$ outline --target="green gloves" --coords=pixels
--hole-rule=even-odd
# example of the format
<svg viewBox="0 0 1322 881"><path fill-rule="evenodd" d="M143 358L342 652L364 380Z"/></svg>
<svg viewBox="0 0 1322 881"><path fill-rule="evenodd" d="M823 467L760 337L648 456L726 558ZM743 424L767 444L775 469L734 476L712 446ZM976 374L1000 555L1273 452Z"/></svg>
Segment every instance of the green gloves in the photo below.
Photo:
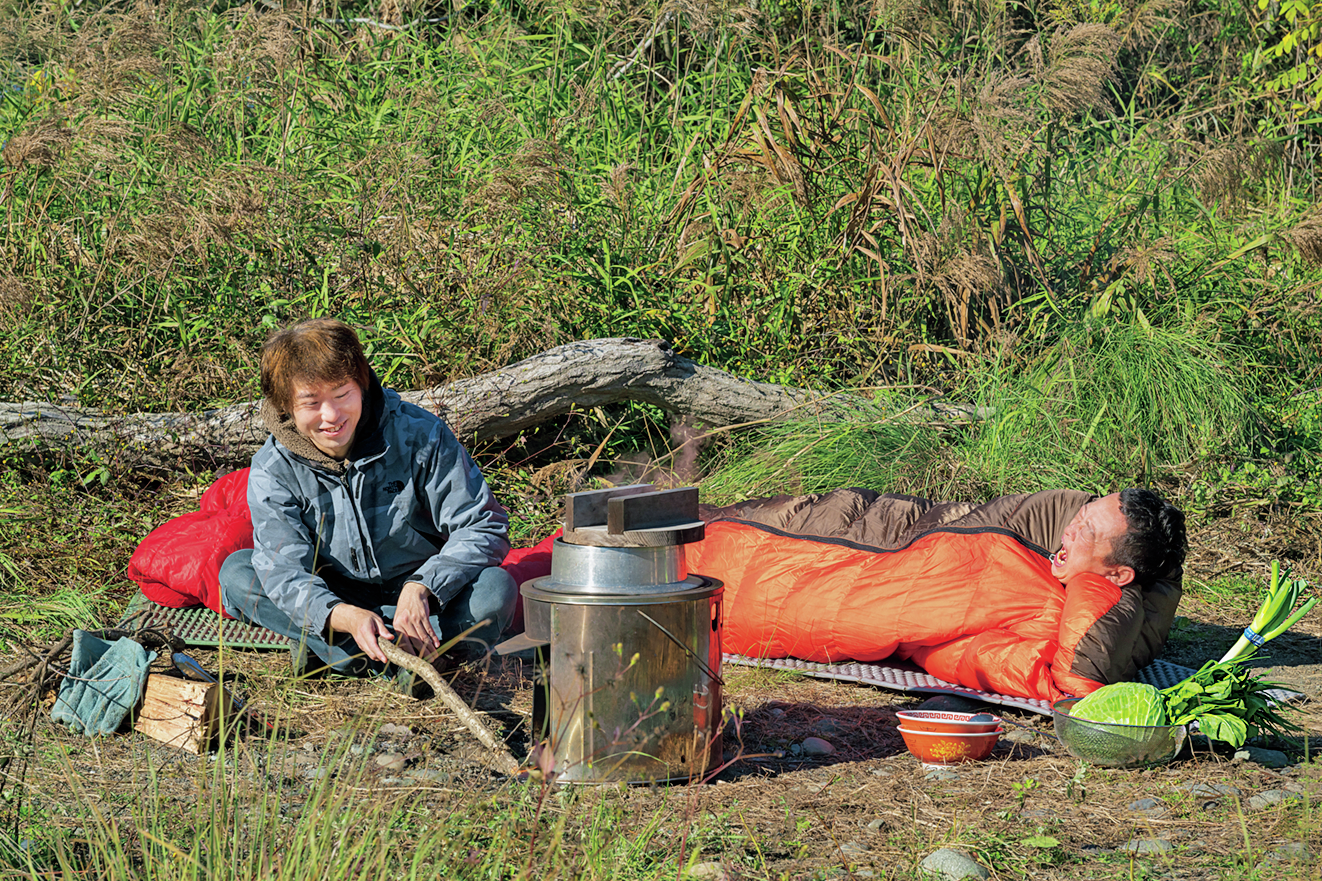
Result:
<svg viewBox="0 0 1322 881"><path fill-rule="evenodd" d="M141 701L145 687L148 668L156 653L148 653L141 645L126 637L110 643L81 630L75 630L69 674L64 678L52 712L54 721L69 724L72 729L88 736L112 733L118 729L132 709Z"/></svg>

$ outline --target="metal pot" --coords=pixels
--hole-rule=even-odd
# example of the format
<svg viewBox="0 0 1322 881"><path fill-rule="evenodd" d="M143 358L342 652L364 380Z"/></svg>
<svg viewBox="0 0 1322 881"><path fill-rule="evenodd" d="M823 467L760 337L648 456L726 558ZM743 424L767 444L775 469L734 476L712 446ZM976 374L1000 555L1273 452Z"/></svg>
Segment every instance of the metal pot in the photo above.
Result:
<svg viewBox="0 0 1322 881"><path fill-rule="evenodd" d="M682 544L651 547L588 546L556 540L552 555L552 575L522 584L527 635L548 644L540 649L540 681L534 700L534 738L548 742L554 761L554 777L565 782L632 782L700 779L722 761L721 678L722 583L687 572Z"/></svg>

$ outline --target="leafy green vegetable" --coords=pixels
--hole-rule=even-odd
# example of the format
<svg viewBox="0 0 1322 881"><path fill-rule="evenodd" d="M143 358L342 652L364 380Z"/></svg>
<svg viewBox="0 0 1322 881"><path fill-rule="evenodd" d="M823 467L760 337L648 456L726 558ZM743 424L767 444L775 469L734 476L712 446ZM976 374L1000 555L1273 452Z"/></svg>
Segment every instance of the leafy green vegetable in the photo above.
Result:
<svg viewBox="0 0 1322 881"><path fill-rule="evenodd" d="M1239 747L1250 737L1267 734L1282 736L1300 730L1298 726L1276 710L1287 708L1286 704L1274 704L1264 692L1281 685L1263 681L1237 660L1221 662L1209 661L1189 678L1162 691L1171 725L1197 722L1199 731L1211 739Z"/></svg>
<svg viewBox="0 0 1322 881"><path fill-rule="evenodd" d="M1125 725L1158 726L1167 724L1167 710L1161 694L1154 686L1133 682L1122 682L1101 687L1082 699L1071 709L1070 714L1075 717L1098 722Z"/></svg>
<svg viewBox="0 0 1322 881"><path fill-rule="evenodd" d="M1305 580L1290 580L1288 567L1282 574L1279 562L1274 560L1271 565L1271 580L1268 587L1267 596L1250 626L1220 661L1224 662L1251 657L1261 645L1286 631L1305 615L1318 601L1316 597L1310 598L1296 611L1292 612L1301 592L1308 586Z"/></svg>

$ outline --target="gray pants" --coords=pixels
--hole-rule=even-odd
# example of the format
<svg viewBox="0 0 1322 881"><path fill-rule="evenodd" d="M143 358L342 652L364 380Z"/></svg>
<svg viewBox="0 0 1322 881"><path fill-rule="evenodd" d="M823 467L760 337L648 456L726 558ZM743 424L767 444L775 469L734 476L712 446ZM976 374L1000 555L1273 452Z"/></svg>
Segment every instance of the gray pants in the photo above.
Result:
<svg viewBox="0 0 1322 881"><path fill-rule="evenodd" d="M295 655L300 644L336 672L358 675L384 671L384 665L366 658L350 634L336 633L330 641L325 633L308 633L275 605L264 591L251 561L253 550L241 550L230 555L222 566L219 577L222 603L229 614L248 623L259 625L287 637L295 643ZM444 642L485 619L491 622L472 633L449 653L461 659L480 656L495 643L511 621L518 597L518 588L511 576L499 567L488 567L442 608L433 598L431 621ZM328 587L346 602L379 614L390 624L396 611L394 600L381 602L389 593L385 587L342 579L327 580Z"/></svg>

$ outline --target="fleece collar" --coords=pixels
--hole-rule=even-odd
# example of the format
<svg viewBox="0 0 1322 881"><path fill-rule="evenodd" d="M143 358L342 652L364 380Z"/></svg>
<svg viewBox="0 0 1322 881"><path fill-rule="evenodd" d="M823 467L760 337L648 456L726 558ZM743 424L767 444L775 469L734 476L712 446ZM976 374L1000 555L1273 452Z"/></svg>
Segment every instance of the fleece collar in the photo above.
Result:
<svg viewBox="0 0 1322 881"><path fill-rule="evenodd" d="M266 427L279 443L296 456L305 460L311 464L338 475L345 474L350 462L376 454L385 448L381 424L384 408L384 391L375 373L370 372L369 387L364 395L363 410L348 457L342 461L324 453L310 440L297 432L291 415L280 410L269 400L262 400L260 415Z"/></svg>

